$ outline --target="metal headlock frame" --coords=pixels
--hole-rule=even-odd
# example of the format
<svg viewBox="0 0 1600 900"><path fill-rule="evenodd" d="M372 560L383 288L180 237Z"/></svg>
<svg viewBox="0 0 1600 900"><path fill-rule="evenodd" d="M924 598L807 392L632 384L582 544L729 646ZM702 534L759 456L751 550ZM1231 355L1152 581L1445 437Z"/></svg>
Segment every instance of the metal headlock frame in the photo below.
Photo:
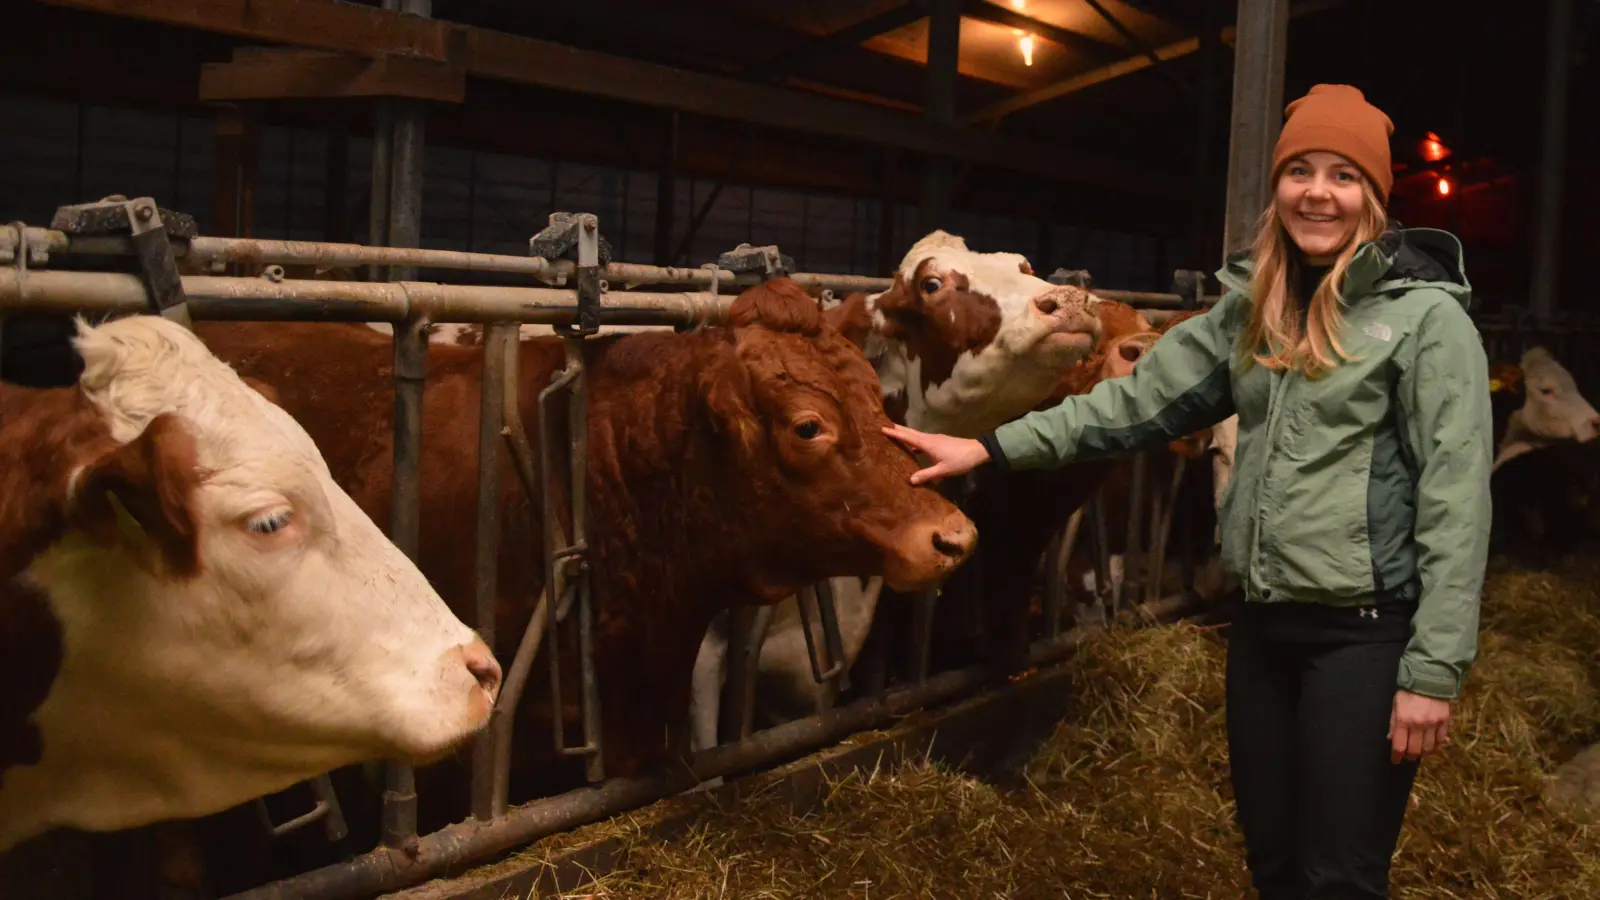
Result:
<svg viewBox="0 0 1600 900"><path fill-rule="evenodd" d="M732 627L724 708L737 711L735 740L695 754L688 771L648 778L604 778L588 572L584 476L587 458L584 343L604 325L669 325L681 330L724 322L733 296L722 293L783 275L824 294L888 290L890 278L802 273L775 247L742 246L699 269L601 262L599 222L594 215L557 213L531 247L571 238L577 260L344 244L199 237L189 216L158 208L152 198L117 198L59 209L49 230L15 222L0 231L0 297L0 328L7 312L80 312L92 315L159 313L191 327L192 320L388 322L394 324L395 439L390 537L414 537L420 513L421 406L431 325L456 322L484 324L474 595L475 628L492 647L500 524L497 445L503 442L524 490L543 507L547 580L508 671L488 726L473 744L470 819L419 838L411 768L387 763L382 845L357 858L246 891L231 898L354 898L409 885L528 840L645 804L719 776L749 771L811 751L925 705L942 702L978 688L988 676L976 669L927 674L933 592L918 599L911 682L818 715L753 733L754 685L765 621L739 641ZM560 714L553 716L553 739L561 754L585 757L589 788L507 809L513 717L541 643L550 660L553 693L559 698L559 657L554 627L578 610L584 744L568 747ZM1048 575L1065 565L1087 513L1100 591L1109 590L1103 499L1097 498L1078 511L1052 543L1047 571L1047 635L1029 651L1035 665L1059 659L1082 635L1060 628L1061 578ZM550 324L565 343L567 364L539 396L541 451L535 455L519 413L517 327L529 323ZM284 279L279 265L366 267L404 266L526 275L553 288ZM848 687L832 587L825 581L801 590L799 605L814 681ZM254 801L264 830L277 837L321 820L330 842L348 833L327 774L307 782L316 801L311 811L275 825L262 797ZM1152 322L1215 301L1181 271L1172 294L1095 289L1096 295L1137 305ZM49 270L52 257L133 257L140 273ZM556 443L547 403L562 390L568 393L567 472L554 464ZM267 266L261 277L180 274L179 260L188 271L223 272L231 262ZM1175 607L1184 597L1155 600L1156 580L1139 610L1147 617ZM1152 548L1164 546L1172 517L1153 515ZM702 289L675 292L611 291L610 283ZM569 496L570 536L559 514L561 488ZM807 606L815 603L823 641L816 645ZM1088 286L1087 273L1065 273L1069 280ZM1136 541L1137 517L1130 515L1129 536ZM1129 615L1116 597L1112 614ZM417 547L400 546L414 560Z"/></svg>

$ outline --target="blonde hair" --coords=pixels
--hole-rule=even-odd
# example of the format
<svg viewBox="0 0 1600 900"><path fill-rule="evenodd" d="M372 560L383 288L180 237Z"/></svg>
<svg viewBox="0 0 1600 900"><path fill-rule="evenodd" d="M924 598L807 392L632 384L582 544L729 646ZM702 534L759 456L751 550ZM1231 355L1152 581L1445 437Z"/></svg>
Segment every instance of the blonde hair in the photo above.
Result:
<svg viewBox="0 0 1600 900"><path fill-rule="evenodd" d="M1361 246L1382 236L1388 225L1388 214L1370 181L1364 177L1360 180L1364 203L1354 232L1314 291L1303 322L1297 304L1290 299L1290 273L1300 255L1279 216L1275 195L1259 218L1251 252L1252 270L1250 293L1254 301L1250 320L1239 345L1247 366L1252 361L1275 371L1299 369L1309 378L1316 379L1343 361L1351 360L1338 339L1344 322L1340 307L1343 284L1350 263ZM1269 182L1276 187L1281 171Z"/></svg>

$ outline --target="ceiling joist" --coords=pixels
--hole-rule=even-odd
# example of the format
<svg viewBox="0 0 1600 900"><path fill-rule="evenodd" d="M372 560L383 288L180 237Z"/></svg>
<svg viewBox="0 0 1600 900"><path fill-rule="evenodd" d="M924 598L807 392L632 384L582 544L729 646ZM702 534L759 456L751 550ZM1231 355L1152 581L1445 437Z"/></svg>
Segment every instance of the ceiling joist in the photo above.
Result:
<svg viewBox="0 0 1600 900"><path fill-rule="evenodd" d="M992 133L980 133L873 106L644 62L525 37L330 0L159 0L39 0L44 3L234 35L240 38L377 57L399 55L457 66L469 76L599 97L648 106L892 147L1040 177L1045 180L1087 182L1149 196L1185 196L1189 179L1112 159L1074 155L1052 146Z"/></svg>

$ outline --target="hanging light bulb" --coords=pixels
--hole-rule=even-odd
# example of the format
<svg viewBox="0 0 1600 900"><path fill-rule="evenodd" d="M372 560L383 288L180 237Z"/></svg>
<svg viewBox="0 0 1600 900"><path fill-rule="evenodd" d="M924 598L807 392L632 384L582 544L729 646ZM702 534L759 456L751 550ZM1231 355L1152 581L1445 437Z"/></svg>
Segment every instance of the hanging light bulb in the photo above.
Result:
<svg viewBox="0 0 1600 900"><path fill-rule="evenodd" d="M1025 6L1025 0L1011 0L1011 5L1019 12L1023 11Z"/></svg>
<svg viewBox="0 0 1600 900"><path fill-rule="evenodd" d="M1030 67L1033 63L1033 53L1034 39L1032 35L1023 36L1019 41L1019 47L1021 51L1025 65Z"/></svg>
<svg viewBox="0 0 1600 900"><path fill-rule="evenodd" d="M1453 189L1453 184L1448 176L1441 176L1437 183L1437 190L1440 197L1449 196Z"/></svg>

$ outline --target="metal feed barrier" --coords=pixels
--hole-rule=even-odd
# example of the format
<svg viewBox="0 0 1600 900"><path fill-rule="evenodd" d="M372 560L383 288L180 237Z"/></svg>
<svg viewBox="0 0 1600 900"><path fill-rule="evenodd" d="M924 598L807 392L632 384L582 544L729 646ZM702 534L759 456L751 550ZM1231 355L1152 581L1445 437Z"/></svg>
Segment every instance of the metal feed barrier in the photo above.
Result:
<svg viewBox="0 0 1600 900"><path fill-rule="evenodd" d="M0 328L8 312L50 312L105 316L156 312L177 320L388 322L394 326L395 439L390 538L414 561L418 555L422 391L427 372L429 327L449 322L484 325L473 625L492 647L500 527L497 449L502 444L529 499L540 503L545 529L546 585L511 663L487 730L473 744L469 818L423 837L416 834L417 798L410 768L387 764L381 846L352 860L245 891L241 898L358 898L410 886L529 841L652 802L719 776L748 772L808 753L918 708L970 693L987 677L976 668L927 675L929 629L922 613L914 630L914 681L813 716L754 733L750 727L760 641L731 635L724 709L736 714L737 740L695 754L688 767L652 777L605 778L592 638L594 614L587 575L585 339L608 325L659 325L684 330L725 321L734 291L783 274L824 294L883 291L891 279L789 272L792 262L774 247L741 246L701 269L610 262L595 215L556 213L524 257L344 244L201 237L189 216L158 207L151 197L61 207L48 229L14 223L0 230ZM557 625L575 613L579 637L582 735L574 746L555 715L553 740L560 754L585 758L589 787L507 809L513 716L539 650L550 658L553 697L560 697ZM529 323L550 324L566 346L566 366L539 395L540 448L534 451L519 413L517 327ZM454 285L418 281L368 282L285 279L282 266L421 267L523 275L546 286L512 287ZM833 596L826 583L802 593L802 614L814 681L836 683L845 676ZM1040 666L1066 655L1079 635L1061 632L1062 570L1087 512L1080 510L1052 544L1046 567L1046 636L1032 646L1030 661ZM264 831L276 837L321 821L330 842L348 833L326 775L309 783L317 803L309 812L276 825L262 800L255 801ZM1096 290L1098 295L1140 306L1152 320L1210 303L1193 273L1179 273L1174 292L1162 294ZM1103 595L1109 589L1103 500L1088 505L1089 538L1096 546L1097 591L1114 615L1128 598ZM1154 491L1149 546L1161 552L1171 527L1171 510ZM1161 562L1153 561L1142 608L1147 614L1177 608L1173 598L1158 600ZM570 397L566 424L550 420L547 403L561 391ZM231 263L264 266L260 277L219 276ZM1129 515L1128 559L1138 547L1141 516ZM806 604L815 604L822 641L813 642ZM1050 280L1088 285L1087 273L1059 273ZM1141 507L1142 467L1136 464L1133 503ZM568 531L557 497L568 495Z"/></svg>

